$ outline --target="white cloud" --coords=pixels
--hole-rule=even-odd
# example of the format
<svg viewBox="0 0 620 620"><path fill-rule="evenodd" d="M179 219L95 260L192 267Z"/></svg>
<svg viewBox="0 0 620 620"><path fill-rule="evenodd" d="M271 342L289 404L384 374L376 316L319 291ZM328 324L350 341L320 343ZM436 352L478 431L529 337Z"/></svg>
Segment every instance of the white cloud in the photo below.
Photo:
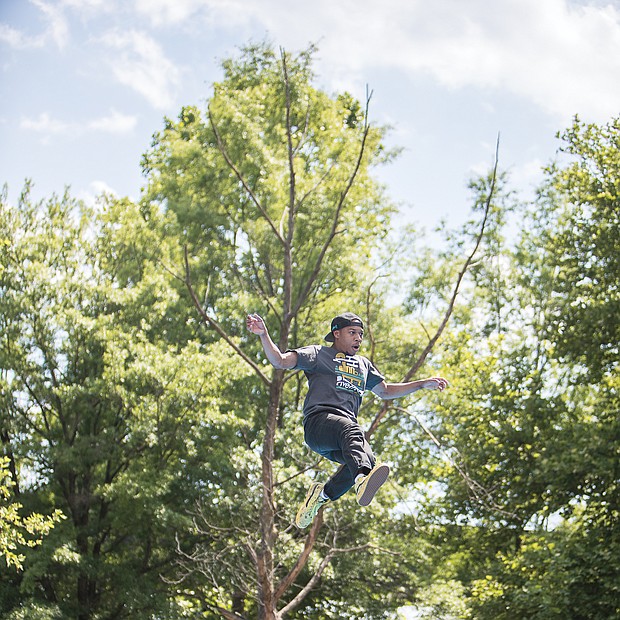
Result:
<svg viewBox="0 0 620 620"><path fill-rule="evenodd" d="M451 90L474 86L509 93L530 102L564 124L576 113L589 120L604 121L617 114L620 107L620 7L595 0L473 0L443 0L434 3L427 0L315 0L310 4L280 0L133 0L131 7L143 23L158 27L203 28L205 38L213 36L214 29L242 45L251 33L261 32L292 51L316 41L319 45L318 71L331 87L363 89L370 69L398 70L409 76L428 75ZM116 79L140 93L158 110L174 105L182 71L167 57L159 42L141 30L116 31L104 35L103 42L119 56L111 62ZM65 12L120 12L120 5L102 0L30 0L43 13L48 25L44 33L32 37L6 24L0 24L0 40L16 48L40 47L52 39L61 48L70 37Z"/></svg>
<svg viewBox="0 0 620 620"><path fill-rule="evenodd" d="M39 0L30 0L34 5L41 10L48 23L46 32L46 36L52 39L57 46L61 49L67 44L69 37L69 29L67 21L62 11L61 7Z"/></svg>
<svg viewBox="0 0 620 620"><path fill-rule="evenodd" d="M91 130L107 133L122 134L131 132L135 127L137 123L137 119L135 116L127 115L120 113L113 109L109 115L92 121L88 123L87 128Z"/></svg>
<svg viewBox="0 0 620 620"><path fill-rule="evenodd" d="M105 0L61 0L62 6L67 7L78 10L111 10L110 2Z"/></svg>
<svg viewBox="0 0 620 620"><path fill-rule="evenodd" d="M281 14L286 13L294 15L301 23L314 8L300 3L296 4L287 0L242 0L134 0L135 9L142 17L148 19L151 25L159 27L187 23L193 23L198 19L219 31L225 31L228 35L239 26L248 25L252 23L263 23L270 27L265 11L276 11ZM237 40L238 44L244 44L244 34ZM275 21L274 34L279 29L280 23ZM306 42L302 38L302 46Z"/></svg>
<svg viewBox="0 0 620 620"><path fill-rule="evenodd" d="M114 197L118 197L118 192L107 183L101 180L93 180L86 189L77 190L76 197L88 205L94 208L102 207L101 196L108 195Z"/></svg>
<svg viewBox="0 0 620 620"><path fill-rule="evenodd" d="M0 41L8 44L11 48L18 49L36 48L41 47L45 44L45 36L39 36L33 37L27 35L21 31L14 28L6 24L0 23Z"/></svg>
<svg viewBox="0 0 620 620"><path fill-rule="evenodd" d="M22 129L33 131L41 134L47 139L53 135L82 135L88 132L97 132L119 134L130 133L136 125L137 121L136 117L122 114L113 109L109 115L83 123L67 122L53 118L46 112L41 113L36 119L26 118L22 118L20 125Z"/></svg>
<svg viewBox="0 0 620 620"><path fill-rule="evenodd" d="M538 158L534 158L519 165L510 168L510 181L517 187L531 189L539 185L543 179L545 163Z"/></svg>
<svg viewBox="0 0 620 620"><path fill-rule="evenodd" d="M321 51L331 65L336 58L341 72L358 72L363 67L396 67L412 74L427 73L451 89L474 86L506 90L535 103L549 113L566 120L576 113L605 119L620 109L620 11L611 6L603 7L569 5L565 0L506 0L500 5L489 0L469 0L466 12L460 0L444 0L440 4L420 0L404 3L397 0L386 0L380 4L366 0L358 2L358 9L342 3L334 6L324 24L349 23L340 36L327 32ZM289 19L287 28L299 31ZM274 12L264 11L275 20Z"/></svg>
<svg viewBox="0 0 620 620"><path fill-rule="evenodd" d="M135 0L135 7L138 12L150 20L151 24L158 26L173 23L179 23L186 20L202 8L211 4L202 0Z"/></svg>
<svg viewBox="0 0 620 620"><path fill-rule="evenodd" d="M339 0L315 0L310 4L293 3L285 0L135 0L136 10L158 26L195 22L199 19L229 34L240 27L261 24L273 41L293 50L318 41L320 49L320 73L329 78L334 86L350 85L357 77L357 85L365 84L368 68L398 69L410 75L430 74L442 85L454 90L470 86L503 90L533 103L563 122L577 113L594 120L606 120L620 110L620 9L611 3L604 5L590 1L554 0L467 0L442 0L436 3L425 0Z"/></svg>
<svg viewBox="0 0 620 620"><path fill-rule="evenodd" d="M152 38L143 32L134 30L124 32L116 31L109 32L101 39L107 46L119 52L119 56L110 61L114 74L120 82L132 88L142 95L157 109L164 109L173 105L180 80L180 71L171 61L167 59L160 45Z"/></svg>
<svg viewBox="0 0 620 620"><path fill-rule="evenodd" d="M40 0L30 0L30 2L40 10L46 23L45 28L41 33L34 35L28 34L9 25L4 23L0 23L0 40L6 43L11 47L15 49L30 49L43 47L51 40L58 48L63 49L69 41L69 29L67 21L60 6L51 4Z"/></svg>
<svg viewBox="0 0 620 620"><path fill-rule="evenodd" d="M114 196L118 195L116 191L104 181L96 180L91 183L90 187L96 195L104 194L110 194Z"/></svg>
<svg viewBox="0 0 620 620"><path fill-rule="evenodd" d="M21 128L49 135L52 134L59 134L68 132L72 129L73 125L51 118L47 112L45 112L40 114L38 118L34 119L27 118L23 118L20 124Z"/></svg>

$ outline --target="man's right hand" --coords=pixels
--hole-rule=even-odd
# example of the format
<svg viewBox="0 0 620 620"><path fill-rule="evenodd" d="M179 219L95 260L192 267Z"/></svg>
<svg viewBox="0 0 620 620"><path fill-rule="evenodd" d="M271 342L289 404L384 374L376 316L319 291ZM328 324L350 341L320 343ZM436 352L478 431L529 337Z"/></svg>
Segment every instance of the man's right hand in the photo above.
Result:
<svg viewBox="0 0 620 620"><path fill-rule="evenodd" d="M252 314L248 314L246 318L246 324L249 331L259 336L266 356L269 362L277 369L291 369L295 367L297 362L297 353L294 351L287 351L283 354L273 342L270 337L263 319L257 313Z"/></svg>
<svg viewBox="0 0 620 620"><path fill-rule="evenodd" d="M261 336L267 333L267 329L264 321L257 313L247 315L246 320L246 325L248 330L256 335Z"/></svg>

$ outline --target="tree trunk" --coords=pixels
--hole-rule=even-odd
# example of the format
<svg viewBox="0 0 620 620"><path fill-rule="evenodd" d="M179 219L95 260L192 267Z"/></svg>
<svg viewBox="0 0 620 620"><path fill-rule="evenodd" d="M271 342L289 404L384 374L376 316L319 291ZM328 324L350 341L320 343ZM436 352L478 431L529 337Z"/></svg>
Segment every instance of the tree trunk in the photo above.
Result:
<svg viewBox="0 0 620 620"><path fill-rule="evenodd" d="M284 380L284 371L275 369L270 387L270 395L262 457L262 500L260 516L260 526L261 538L259 551L257 555L258 584L259 592L259 620L277 620L276 601L274 594L274 550L277 534L275 523L275 508L273 494L274 487L273 474L273 463L275 447L275 440L282 392Z"/></svg>
<svg viewBox="0 0 620 620"><path fill-rule="evenodd" d="M90 548L88 531L89 523L91 498L90 493L90 483L88 476L80 477L75 476L67 485L70 490L68 501L71 510L71 514L76 533L76 548L84 563L88 564L90 553ZM87 573L88 568L81 568L77 578L76 588L77 604L77 620L90 620L94 609L96 593L96 582Z"/></svg>

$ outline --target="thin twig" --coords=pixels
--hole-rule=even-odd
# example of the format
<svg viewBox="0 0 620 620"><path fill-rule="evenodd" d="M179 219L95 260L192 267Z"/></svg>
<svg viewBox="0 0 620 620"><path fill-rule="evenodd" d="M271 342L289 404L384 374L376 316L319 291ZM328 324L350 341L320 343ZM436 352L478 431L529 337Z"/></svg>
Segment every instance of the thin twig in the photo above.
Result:
<svg viewBox="0 0 620 620"><path fill-rule="evenodd" d="M455 468L464 481L476 500L483 505L486 503L492 510L505 516L514 518L516 514L505 510L496 502L491 493L481 484L470 476L462 465L459 464L446 450L438 439L415 412L401 407L394 408L413 417L423 430L430 438L442 454Z"/></svg>
<svg viewBox="0 0 620 620"><path fill-rule="evenodd" d="M297 472L280 481L274 482L274 488L281 486L302 475L308 471L315 469L320 465L321 460L317 460L300 471Z"/></svg>

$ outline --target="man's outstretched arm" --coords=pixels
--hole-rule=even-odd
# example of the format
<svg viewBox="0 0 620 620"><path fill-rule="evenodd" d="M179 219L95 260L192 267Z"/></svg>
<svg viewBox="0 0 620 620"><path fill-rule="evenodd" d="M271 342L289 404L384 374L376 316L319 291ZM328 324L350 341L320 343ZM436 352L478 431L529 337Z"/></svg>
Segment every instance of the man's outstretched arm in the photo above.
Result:
<svg viewBox="0 0 620 620"><path fill-rule="evenodd" d="M399 398L407 395L422 389L429 389L443 391L448 385L447 379L436 377L403 383L387 383L383 381L373 388L372 391L381 398L386 400Z"/></svg>
<svg viewBox="0 0 620 620"><path fill-rule="evenodd" d="M257 314L249 314L246 318L246 326L249 331L259 336L268 361L276 368L281 369L291 369L295 367L297 363L297 353L290 351L282 353L271 339L263 319Z"/></svg>

